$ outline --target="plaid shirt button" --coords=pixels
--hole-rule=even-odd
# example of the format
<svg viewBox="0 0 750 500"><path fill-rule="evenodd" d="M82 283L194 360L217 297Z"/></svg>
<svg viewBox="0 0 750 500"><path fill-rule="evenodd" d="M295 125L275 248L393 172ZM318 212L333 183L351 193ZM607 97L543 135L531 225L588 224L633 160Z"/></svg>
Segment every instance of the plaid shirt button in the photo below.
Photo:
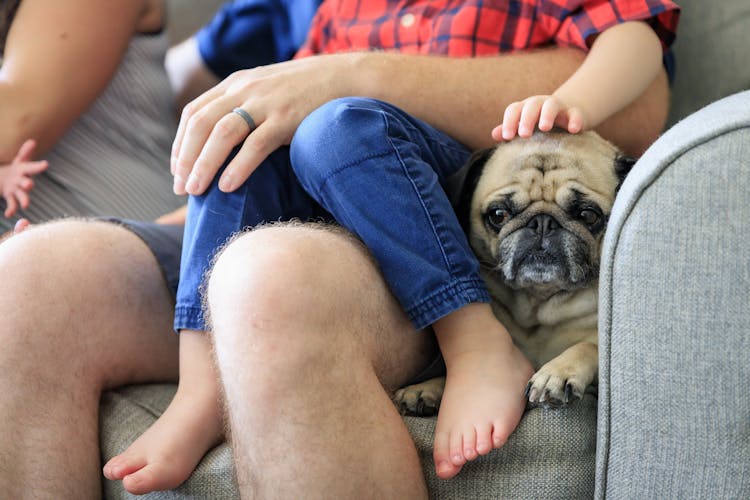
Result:
<svg viewBox="0 0 750 500"><path fill-rule="evenodd" d="M402 27L406 28L410 27L414 24L415 20L415 16L410 13L406 13L401 19L401 23Z"/></svg>

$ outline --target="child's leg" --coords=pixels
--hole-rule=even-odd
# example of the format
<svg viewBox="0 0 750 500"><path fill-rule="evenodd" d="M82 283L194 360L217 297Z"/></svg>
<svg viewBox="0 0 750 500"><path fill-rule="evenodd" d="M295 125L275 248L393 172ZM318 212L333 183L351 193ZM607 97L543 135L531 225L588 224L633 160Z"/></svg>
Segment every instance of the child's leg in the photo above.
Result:
<svg viewBox="0 0 750 500"><path fill-rule="evenodd" d="M479 274L479 263L470 248L443 186L468 159L470 152L450 137L388 104L371 99L347 98L330 102L314 112L300 126L292 142L292 165L303 186L337 221L360 237L375 257L387 283L417 329L434 324L448 366L446 388L439 413L434 452L439 475L448 478L457 473L463 463L503 443L519 422L524 408L523 391L531 372L531 365L513 345L507 332L492 314L487 302L489 298Z"/></svg>
<svg viewBox="0 0 750 500"><path fill-rule="evenodd" d="M223 170L219 172L204 194L200 196L190 196L181 257L179 283L176 297L174 330L209 330L203 315L201 291L205 276L218 250L234 235L247 228L270 222L285 221L295 218L302 220L331 217L300 187L291 168L288 148L280 148L272 153L252 174L244 184L233 192L225 193L218 189L218 180Z"/></svg>
<svg viewBox="0 0 750 500"><path fill-rule="evenodd" d="M455 476L467 460L472 460L503 445L517 425L525 408L524 388L533 371L531 364L513 343L507 331L494 316L488 304L473 303L446 316L435 322L434 327L447 368L446 385L438 415L438 420L435 432L433 458L438 476L445 479Z"/></svg>
<svg viewBox="0 0 750 500"><path fill-rule="evenodd" d="M151 491L173 489L186 480L207 451L221 441L223 422L218 383L212 359L210 340L204 332L182 331L180 335L180 378L177 393L164 414L124 452L108 461L103 470L106 477L111 480L122 480L126 490L134 494L143 494Z"/></svg>

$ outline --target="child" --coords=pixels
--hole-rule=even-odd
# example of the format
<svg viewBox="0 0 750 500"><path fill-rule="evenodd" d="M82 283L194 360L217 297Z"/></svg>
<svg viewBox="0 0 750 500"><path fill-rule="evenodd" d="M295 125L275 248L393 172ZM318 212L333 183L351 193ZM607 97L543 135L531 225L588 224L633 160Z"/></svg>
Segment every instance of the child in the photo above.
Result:
<svg viewBox="0 0 750 500"><path fill-rule="evenodd" d="M490 132L496 141L509 141L517 135L521 137L531 137L538 123L539 130L546 132L557 126L573 134L594 128L636 99L655 79L662 65L662 44L654 30L643 21L629 21L609 27L596 37L584 62L578 70L551 95L537 95L507 105L501 123Z"/></svg>
<svg viewBox="0 0 750 500"><path fill-rule="evenodd" d="M453 477L459 472L464 463L501 446L520 419L523 408L522 389L531 372L530 364L507 341L508 337L480 299L475 298L431 321L448 368L446 390L437 423L434 456L438 475L443 478ZM593 29L583 40L603 31L591 51L591 57L558 92L565 105L555 110L555 99L543 109L542 99L529 99L528 107L518 104L506 120L509 139L518 132L528 135L541 114L544 118L544 127L549 129L556 121L577 131L597 124L639 96L653 79L658 69L662 49L658 38L645 23L625 23L625 32L611 27L611 34L617 35L612 41L603 27ZM236 229L226 231L230 218L240 218L228 204L209 205L222 198L234 202L234 195L250 174L240 152L225 170L218 185L225 194L214 188L201 197L192 196L181 277L186 277L185 269L199 277L215 251L214 247L206 248L203 242L221 241L244 226L290 217L285 205L276 216L273 208L275 184L265 191L253 186L237 196L243 200L248 196L254 209L267 212L257 221L239 220ZM184 394L155 425L165 433L182 436L182 442L199 441L189 452L194 457L206 452L205 443L211 441L220 424L217 412L205 408L216 403L218 388L210 377L197 375L181 379L178 393ZM105 466L105 475L112 479L124 479L128 491L141 493L162 485L154 475L172 475L176 466L163 459L175 455L174 450L162 449L157 435L150 443L139 440L131 449ZM666 13L665 44L670 43L672 30L676 24L675 5L670 2L623 2L619 11L607 8L602 14L601 5L621 3L594 1L563 2L570 11L550 1L522 2L525 13L548 10L559 13L557 27L561 31L566 18L576 14L584 25L590 17L585 9L596 11L608 24L617 26L625 19L650 19L656 12ZM200 195L205 191L219 168L197 168L195 160L201 152L207 156L215 156L217 151L229 151L234 144L222 143L218 133L198 140L183 121L175 143L176 157L173 162L176 192ZM365 50L373 38L367 29L361 43L354 40L355 31L347 32L342 29L348 23L336 17L343 14L326 12L335 19L314 24L320 31L313 30L304 55L333 52L347 43L350 50ZM223 84L195 101L196 108L213 109L212 115L234 133L245 137L265 124L248 119L235 109L242 103L227 101L224 88L243 79L241 74L232 82ZM192 365L183 364L180 370L206 374L210 372L211 359L209 342L200 336L200 323L184 324L180 360L193 359ZM540 22L528 29L527 23L509 22L508 26L527 26L519 29L518 44L511 49L525 49L557 42L557 31L544 33L550 24ZM421 12L431 12L449 19L449 10L422 9L403 17L397 12L388 12L389 22L394 19L407 29L419 25ZM254 180L270 178L273 182L280 166L288 169L289 161L278 149L267 161L276 164L252 174ZM465 55L486 55L506 49L502 26L490 22L497 43L489 50L477 39L475 45L463 44L467 47L481 47L484 53L468 51ZM201 281L193 276L190 283L181 278L178 299L178 318L187 311L200 309L183 303L180 293ZM311 219L326 215L312 204L297 210L290 216ZM510 14L506 2L497 2L487 11L489 15ZM395 295L400 299L398 288L410 280L390 281L388 272L383 272ZM190 412L200 415L215 414L212 420L198 427ZM374 8L365 2L356 4L362 9L351 9L361 14L360 23ZM646 57L645 70L636 78L624 71L636 72L640 56ZM592 92L582 83L602 81L602 88ZM452 234L460 234L460 228L450 220L445 220ZM392 199L383 196L361 196L366 202ZM614 52L611 69L599 60ZM590 97L595 100L585 106L579 102L578 97ZM622 39L633 35L638 42L628 39L624 47L618 46ZM356 203L354 198L340 196L341 203ZM247 95L239 96L251 102L252 87L248 87ZM341 31L322 29L328 26L341 26ZM385 257L371 247L376 260ZM398 46L382 46L384 50L405 48ZM622 86L620 80L630 79L636 81ZM541 30L533 38L529 31L534 28ZM335 216L337 207L324 207ZM346 1L337 3L339 13L347 10L340 5ZM384 12L376 12L376 18L382 21ZM499 129L495 135L499 141L503 137ZM366 212L373 217L377 216L374 209ZM613 76L598 74L610 70ZM493 363L485 355L491 351ZM189 471L180 470L180 475L186 476ZM434 47L425 41L423 47ZM443 25L432 19L434 26ZM457 28L451 33L464 33Z"/></svg>

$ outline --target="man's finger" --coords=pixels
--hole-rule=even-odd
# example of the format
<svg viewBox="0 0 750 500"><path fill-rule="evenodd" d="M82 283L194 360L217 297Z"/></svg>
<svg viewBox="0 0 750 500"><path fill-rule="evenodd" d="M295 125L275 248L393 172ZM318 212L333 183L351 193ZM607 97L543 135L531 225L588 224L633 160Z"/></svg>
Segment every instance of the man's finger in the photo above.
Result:
<svg viewBox="0 0 750 500"><path fill-rule="evenodd" d="M223 94L227 79L202 94L185 106L181 112L181 116L172 146L170 164L171 175L175 175L177 168L176 163L180 153L184 136L186 132L188 123L193 115L199 111L208 104Z"/></svg>
<svg viewBox="0 0 750 500"><path fill-rule="evenodd" d="M201 195L213 180L220 167L227 159L233 149L244 140L252 132L243 118L236 113L232 112L222 117L211 132L194 166L186 185L186 191L192 195Z"/></svg>
<svg viewBox="0 0 750 500"><path fill-rule="evenodd" d="M175 171L174 190L176 194L186 194L185 186L197 160L218 122L232 111L233 106L228 97L220 97L205 105L188 119L181 142L175 165Z"/></svg>
<svg viewBox="0 0 750 500"><path fill-rule="evenodd" d="M274 151L283 145L283 141L281 131L276 129L271 122L267 121L259 125L245 141L239 151L226 167L219 181L219 190L226 192L230 192L240 187L257 167Z"/></svg>

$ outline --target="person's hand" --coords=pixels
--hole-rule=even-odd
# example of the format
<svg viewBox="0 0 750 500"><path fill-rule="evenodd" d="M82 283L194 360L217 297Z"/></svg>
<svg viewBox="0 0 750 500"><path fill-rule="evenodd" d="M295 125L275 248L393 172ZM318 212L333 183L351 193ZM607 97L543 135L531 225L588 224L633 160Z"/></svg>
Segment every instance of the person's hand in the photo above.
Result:
<svg viewBox="0 0 750 500"><path fill-rule="evenodd" d="M555 126L563 129L573 134L581 132L585 125L585 119L583 111L578 107L567 104L555 95L540 95L530 97L522 101L511 103L506 109L503 116L503 122L492 130L492 138L497 141L507 141L513 139L516 135L527 138L533 134L537 125L540 131L548 132Z"/></svg>
<svg viewBox="0 0 750 500"><path fill-rule="evenodd" d="M16 223L13 230L13 234L19 234L24 231L31 227L31 224L29 220L24 218L20 218Z"/></svg>
<svg viewBox="0 0 750 500"><path fill-rule="evenodd" d="M198 97L184 108L173 145L171 163L175 193L198 195L204 192L234 147L243 142L237 154L227 166L219 182L219 188L227 193L239 187L270 153L283 145L288 145L301 121L316 108L334 98L344 95L346 86L352 77L345 56L330 55L310 57L238 72L231 75L217 86ZM242 112L233 112L238 107L252 118L242 117Z"/></svg>
<svg viewBox="0 0 750 500"><path fill-rule="evenodd" d="M22 144L12 163L0 167L0 186L2 186L2 194L6 202L5 218L11 218L17 211L19 206L24 209L28 207L30 202L29 193L32 189L34 184L32 177L44 171L48 166L47 161L31 161L36 144L34 140L29 139Z"/></svg>
<svg viewBox="0 0 750 500"><path fill-rule="evenodd" d="M179 208L173 211L163 215L157 218L154 222L158 224L169 225L183 225L186 223L187 211L187 205L184 205Z"/></svg>

